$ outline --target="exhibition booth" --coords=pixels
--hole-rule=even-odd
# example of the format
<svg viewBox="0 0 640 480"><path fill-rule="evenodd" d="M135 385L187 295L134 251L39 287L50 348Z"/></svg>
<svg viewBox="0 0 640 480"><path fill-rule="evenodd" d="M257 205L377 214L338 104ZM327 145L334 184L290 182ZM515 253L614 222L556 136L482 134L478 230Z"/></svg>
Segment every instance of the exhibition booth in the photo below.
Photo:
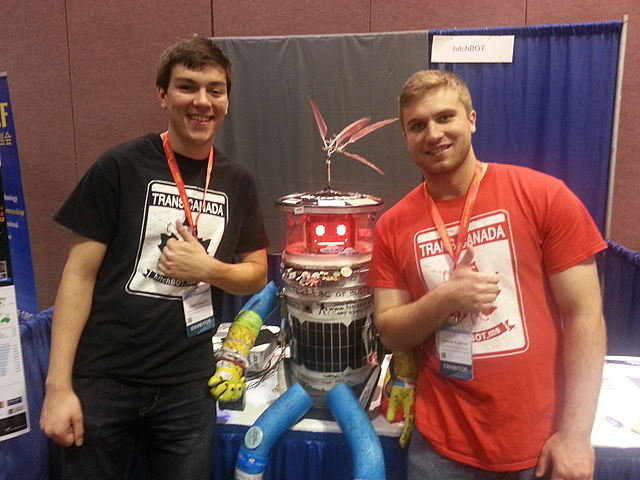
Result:
<svg viewBox="0 0 640 480"><path fill-rule="evenodd" d="M339 109L348 89L357 98L350 111L328 114L329 123L347 125L359 112L371 110L372 99L397 90L398 79L373 81L366 75L386 75L396 67L399 79L422 67L449 69L468 80L482 127L474 140L480 160L518 164L558 176L582 199L603 234L608 230L612 147L615 142L616 93L622 21L596 24L359 35L287 37L263 39L227 38L215 39L229 55L239 79L234 85L239 115L231 115L220 138L220 147L232 157L249 159L248 168L260 171L259 159L278 159L279 163L261 177L260 195L275 253L269 255L269 279L278 285L280 307L265 320L268 352L260 354L242 400L218 409L213 455L216 479L232 479L252 426L298 384L310 393L309 407L275 439L263 471L266 480L353 480L359 455L340 415L326 398L334 385L348 384L355 393L365 422L378 440L386 480L406 480L406 451L398 443L403 423L388 423L381 410L383 382L390 358L377 342L372 319L372 292L365 286L377 214L421 180L414 173L390 172L388 179L357 182L358 174L348 165L337 176L338 191L323 181L325 164L318 162L305 171L299 159L317 157L317 146L292 140L290 156L261 142L243 142L234 131L261 131L265 123L272 129L260 138L275 138L284 130L296 139L308 136L301 116L309 117L309 96L317 119L317 105ZM631 480L640 478L640 306L640 254L609 240L607 250L598 254L608 336L607 360L592 439L596 449L596 480ZM52 307L20 320L19 333L26 385L28 432L0 442L0 480L60 480L59 447L46 439L38 426L49 359ZM428 56L435 37L491 35L517 38L510 65L435 62ZM377 154L388 160L396 155L388 132L364 155L377 163ZM134 457L130 480L150 479L142 445ZM225 295L225 324L230 323L248 298ZM282 76L289 88L265 94L275 81L264 81L269 75ZM240 73L257 69L263 74L258 78ZM322 65L307 61L322 52ZM336 74L331 62L345 69ZM384 55L384 67L373 56ZM311 85L331 86L316 91ZM224 328L217 335L221 345ZM287 342L280 340L286 329Z"/></svg>

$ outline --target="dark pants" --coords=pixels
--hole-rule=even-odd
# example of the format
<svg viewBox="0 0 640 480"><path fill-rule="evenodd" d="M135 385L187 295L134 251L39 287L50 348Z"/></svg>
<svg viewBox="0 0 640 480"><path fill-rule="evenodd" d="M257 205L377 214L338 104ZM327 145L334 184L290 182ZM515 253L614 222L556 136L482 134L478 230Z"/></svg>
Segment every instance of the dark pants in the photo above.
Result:
<svg viewBox="0 0 640 480"><path fill-rule="evenodd" d="M84 444L80 447L65 448L63 454L63 479L68 480L126 480L135 446L140 441L144 442L149 458L153 479L182 480L212 480L213 440L215 421L215 402L206 388L206 379L170 386L142 386L104 378L75 378L74 388L81 401L84 419Z"/></svg>
<svg viewBox="0 0 640 480"><path fill-rule="evenodd" d="M534 480L541 480L534 476L535 468L509 472L493 472L474 467L451 460L434 451L418 430L414 428L408 451L408 480ZM543 479L550 478L544 475Z"/></svg>

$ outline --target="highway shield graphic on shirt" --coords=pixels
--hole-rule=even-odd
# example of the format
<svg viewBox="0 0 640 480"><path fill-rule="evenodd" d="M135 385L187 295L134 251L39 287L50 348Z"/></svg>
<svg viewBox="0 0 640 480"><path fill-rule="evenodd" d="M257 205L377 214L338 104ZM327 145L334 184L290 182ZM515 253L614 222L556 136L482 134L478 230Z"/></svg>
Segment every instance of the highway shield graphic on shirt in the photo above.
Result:
<svg viewBox="0 0 640 480"><path fill-rule="evenodd" d="M176 232L175 221L181 218L186 226L185 214L178 190L173 182L155 181L148 185L144 216L135 268L126 288L129 293L160 298L182 300L182 296L186 289L194 287L195 283L175 279L162 274L157 267L162 250L169 238L180 238ZM198 239L211 257L215 254L224 232L228 217L228 199L224 193L209 190L203 203L203 189L186 186L186 190L194 220L202 212L198 220Z"/></svg>
<svg viewBox="0 0 640 480"><path fill-rule="evenodd" d="M472 267L484 272L497 272L500 277L500 292L491 310L474 315L472 319L474 323L473 334L473 354L474 358L508 355L522 352L527 350L529 342L524 314L520 302L519 287L516 272L516 261L507 211L500 210L473 217L470 223L467 240L474 246L475 257ZM435 227L418 232L414 238L415 257L425 286L430 291L450 278L453 268L453 260L444 247ZM445 226L454 243L459 230L459 222Z"/></svg>

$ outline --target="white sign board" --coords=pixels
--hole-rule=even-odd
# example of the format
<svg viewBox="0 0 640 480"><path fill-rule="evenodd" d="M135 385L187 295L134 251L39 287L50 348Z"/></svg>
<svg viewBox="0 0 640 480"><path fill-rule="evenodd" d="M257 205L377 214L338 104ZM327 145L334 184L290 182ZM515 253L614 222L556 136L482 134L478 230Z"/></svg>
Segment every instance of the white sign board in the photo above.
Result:
<svg viewBox="0 0 640 480"><path fill-rule="evenodd" d="M498 36L490 35L484 36L462 35L434 35L432 45L431 62L438 63L511 63L513 59L514 35L504 35Z"/></svg>

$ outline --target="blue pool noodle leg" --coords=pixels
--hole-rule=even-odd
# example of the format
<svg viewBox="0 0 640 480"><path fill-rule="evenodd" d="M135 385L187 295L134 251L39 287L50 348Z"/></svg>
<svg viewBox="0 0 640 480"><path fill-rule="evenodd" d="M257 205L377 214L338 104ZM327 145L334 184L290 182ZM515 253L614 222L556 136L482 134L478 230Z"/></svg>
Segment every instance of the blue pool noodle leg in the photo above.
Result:
<svg viewBox="0 0 640 480"><path fill-rule="evenodd" d="M285 431L299 420L312 406L312 400L303 388L298 384L294 384L266 410L262 413L245 435L244 442L239 451L236 463L235 480L256 479L262 479L269 457L270 450L275 442Z"/></svg>
<svg viewBox="0 0 640 480"><path fill-rule="evenodd" d="M354 467L354 480L386 480L383 451L380 441L369 419L349 386L345 384L339 384L330 390L327 397L330 410L343 431L352 454Z"/></svg>

